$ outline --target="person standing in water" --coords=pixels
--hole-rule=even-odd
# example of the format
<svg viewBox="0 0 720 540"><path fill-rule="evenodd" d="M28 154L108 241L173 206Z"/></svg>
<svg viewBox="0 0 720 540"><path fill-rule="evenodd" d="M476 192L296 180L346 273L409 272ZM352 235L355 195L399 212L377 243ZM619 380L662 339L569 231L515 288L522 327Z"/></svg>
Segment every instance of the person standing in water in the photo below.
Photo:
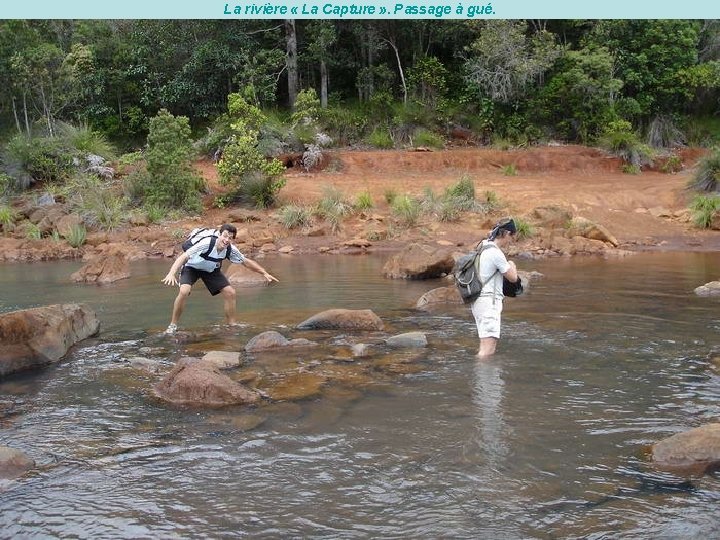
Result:
<svg viewBox="0 0 720 540"><path fill-rule="evenodd" d="M479 267L477 271L481 281L484 285L481 294L470 306L476 323L480 344L477 356L483 358L493 355L500 337L501 323L501 316L503 305L503 277L514 284L519 279L516 267L513 261L508 261L502 249L514 241L517 230L514 219L506 218L497 223L490 232L488 238L482 241L478 249L485 248L476 260Z"/></svg>
<svg viewBox="0 0 720 540"><path fill-rule="evenodd" d="M162 281L167 285L174 286L179 284L179 292L174 302L170 324L164 333L173 334L177 330L177 326L194 283L200 278L212 296L222 294L224 301L224 313L227 324L237 324L236 315L236 292L221 270L223 260L227 258L233 263L242 264L251 270L263 275L268 282L279 281L260 265L246 257L231 243L237 233L236 227L230 224L223 224L219 230L219 234L207 236L179 255ZM177 276L180 271L179 282Z"/></svg>

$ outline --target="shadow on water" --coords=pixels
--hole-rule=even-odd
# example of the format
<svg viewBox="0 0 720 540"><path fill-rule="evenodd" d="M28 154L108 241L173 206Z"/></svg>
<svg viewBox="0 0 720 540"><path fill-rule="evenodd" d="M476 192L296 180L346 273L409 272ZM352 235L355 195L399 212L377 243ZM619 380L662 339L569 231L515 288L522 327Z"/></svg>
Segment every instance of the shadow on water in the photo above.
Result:
<svg viewBox="0 0 720 540"><path fill-rule="evenodd" d="M690 480L663 475L639 457L642 448L668 436L719 418L720 368L709 360L708 352L719 345L720 301L692 295L693 288L720 276L720 258L714 254L642 254L619 260L520 261L520 268L541 271L545 277L532 283L526 296L505 301L503 336L495 358L478 363L474 324L466 307L452 306L424 314L411 309L417 297L441 283L384 280L381 257L275 257L262 261L282 282L271 287L238 290L238 308L243 325L236 330L221 326L221 302L196 287L180 327L197 337L188 342L157 337L165 327L174 291L159 284L169 261L144 261L133 264L133 278L105 287L74 285L67 280L80 263L4 266L0 278L0 312L59 302L85 302L97 311L102 323L101 334L74 347L66 360L42 370L0 380L0 400L11 400L15 408L0 421L0 444L24 450L39 467L20 480L0 485L0 526L4 536L153 537L163 538L268 536L358 538L383 536L476 538L639 537L694 537L720 534L716 511L720 490L717 473ZM162 375L129 367L128 358L144 355L166 372L180 356L215 349L241 351L252 336L272 328L289 338L308 337L321 345L274 354L242 354L243 366L227 373L242 382L270 380L285 371L324 377L317 392L303 399L266 400L259 407L194 410L166 406L150 397L150 388ZM337 307L374 310L385 322L384 333L302 332L294 326L321 310ZM407 331L425 332L429 345L423 350L390 351L382 344L386 336ZM367 357L354 357L349 349L358 342L371 345Z"/></svg>

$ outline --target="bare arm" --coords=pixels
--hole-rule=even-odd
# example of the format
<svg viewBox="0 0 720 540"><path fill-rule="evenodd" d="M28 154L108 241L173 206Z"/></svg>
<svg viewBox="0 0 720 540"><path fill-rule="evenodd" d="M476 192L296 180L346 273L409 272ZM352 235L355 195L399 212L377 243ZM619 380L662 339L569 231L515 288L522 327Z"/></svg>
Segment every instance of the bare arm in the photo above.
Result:
<svg viewBox="0 0 720 540"><path fill-rule="evenodd" d="M182 252L176 259L167 274L161 281L167 285L173 286L178 285L177 274L179 270L188 260L188 256L186 252Z"/></svg>
<svg viewBox="0 0 720 540"><path fill-rule="evenodd" d="M508 262L510 266L509 269L502 275L509 281L515 283L518 279L518 275L515 263L512 261L508 261Z"/></svg>
<svg viewBox="0 0 720 540"><path fill-rule="evenodd" d="M260 265L254 261L246 257L242 264L251 270L255 272L263 275L268 282L272 282L273 281L278 282L279 280L270 274Z"/></svg>

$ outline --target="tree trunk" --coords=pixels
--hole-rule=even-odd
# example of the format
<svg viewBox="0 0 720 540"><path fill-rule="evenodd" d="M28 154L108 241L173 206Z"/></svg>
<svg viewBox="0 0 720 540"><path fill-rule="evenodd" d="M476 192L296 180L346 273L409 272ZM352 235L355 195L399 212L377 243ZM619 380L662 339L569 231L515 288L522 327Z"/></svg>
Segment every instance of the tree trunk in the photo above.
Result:
<svg viewBox="0 0 720 540"><path fill-rule="evenodd" d="M391 41L386 39L385 41L391 46L395 53L397 63L403 91L403 103L407 103L407 96L408 92L401 61L398 49L396 45Z"/></svg>
<svg viewBox="0 0 720 540"><path fill-rule="evenodd" d="M298 74L297 51L297 39L294 19L286 19L284 23L286 35L286 63L288 71L287 75L289 104L292 109L294 107L298 92Z"/></svg>
<svg viewBox="0 0 720 540"><path fill-rule="evenodd" d="M323 59L320 62L320 73L321 77L320 92L320 96L321 108L327 108L328 104L328 72L326 63Z"/></svg>
<svg viewBox="0 0 720 540"><path fill-rule="evenodd" d="M12 103L13 113L18 133L22 134L22 129L20 123L17 112L15 96L13 96L12 99Z"/></svg>
<svg viewBox="0 0 720 540"><path fill-rule="evenodd" d="M27 136L30 137L31 133L28 116L27 107L27 92L23 90L23 106L24 118Z"/></svg>

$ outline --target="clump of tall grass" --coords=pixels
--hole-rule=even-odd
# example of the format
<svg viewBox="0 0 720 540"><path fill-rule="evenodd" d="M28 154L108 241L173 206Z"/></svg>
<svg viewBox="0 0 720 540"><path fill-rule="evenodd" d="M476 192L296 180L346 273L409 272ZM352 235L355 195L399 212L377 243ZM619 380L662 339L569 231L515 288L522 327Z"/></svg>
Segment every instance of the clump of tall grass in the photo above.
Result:
<svg viewBox="0 0 720 540"><path fill-rule="evenodd" d="M709 192L720 191L720 148L715 148L712 152L700 160L697 166L697 171L690 181L688 187L698 191Z"/></svg>
<svg viewBox="0 0 720 540"><path fill-rule="evenodd" d="M0 206L0 225L3 229L5 231L14 224L16 217L15 211L9 206L4 204Z"/></svg>
<svg viewBox="0 0 720 540"><path fill-rule="evenodd" d="M359 193L356 198L355 204L355 208L359 210L366 210L374 207L374 202L371 195L370 195L369 191L365 190L365 191Z"/></svg>
<svg viewBox="0 0 720 540"><path fill-rule="evenodd" d="M298 228L310 225L312 224L312 211L305 207L293 204L283 206L279 211L279 218L281 223L285 228L290 229Z"/></svg>
<svg viewBox="0 0 720 540"><path fill-rule="evenodd" d="M67 233L63 235L72 248L77 248L81 246L85 243L87 232L85 226L81 224L73 224Z"/></svg>
<svg viewBox="0 0 720 540"><path fill-rule="evenodd" d="M516 176L517 174L517 168L515 164L509 164L501 167L501 169L502 173L506 176Z"/></svg>
<svg viewBox="0 0 720 540"><path fill-rule="evenodd" d="M400 223L408 227L411 227L417 224L421 214L421 205L417 200L406 194L395 197L391 205L392 212L397 218Z"/></svg>
<svg viewBox="0 0 720 540"><path fill-rule="evenodd" d="M514 220L516 227L516 234L518 239L523 239L532 237L535 233L533 228L531 224L525 220L521 218L516 217Z"/></svg>
<svg viewBox="0 0 720 540"><path fill-rule="evenodd" d="M697 195L691 203L690 208L693 213L693 221L695 225L701 228L709 228L712 222L714 215L720 211L720 195Z"/></svg>
<svg viewBox="0 0 720 540"><path fill-rule="evenodd" d="M323 218L330 224L332 232L336 232L340 227L343 218L352 212L352 205L347 202L343 193L339 190L331 186L325 186L323 189L323 196L317 205L316 214Z"/></svg>
<svg viewBox="0 0 720 540"><path fill-rule="evenodd" d="M82 123L78 126L62 122L58 124L58 132L63 140L71 147L83 154L89 154L101 156L107 160L111 160L116 157L117 152L113 144L109 142L106 136L99 132L92 130L87 123Z"/></svg>

